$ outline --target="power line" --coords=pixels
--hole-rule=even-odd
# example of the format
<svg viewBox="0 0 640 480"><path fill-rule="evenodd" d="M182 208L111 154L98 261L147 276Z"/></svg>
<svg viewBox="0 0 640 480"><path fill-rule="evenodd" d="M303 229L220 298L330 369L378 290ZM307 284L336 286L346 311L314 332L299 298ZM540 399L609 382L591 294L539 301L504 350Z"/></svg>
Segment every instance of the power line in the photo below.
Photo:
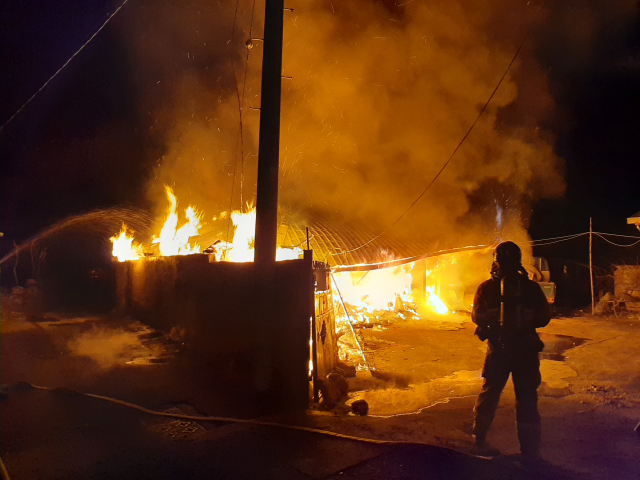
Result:
<svg viewBox="0 0 640 480"><path fill-rule="evenodd" d="M605 241L613 245L621 247L630 247L636 245L640 243L640 237L634 236L623 235L601 232L592 232L595 235L601 238ZM582 233L559 237L552 237L547 239L543 239L533 240L529 242L532 246L543 246L561 242L571 240L588 234L591 232L584 232ZM611 236L635 239L636 242L629 244L624 245L613 242L604 237L606 236ZM543 242L545 243L538 243Z"/></svg>
<svg viewBox="0 0 640 480"><path fill-rule="evenodd" d="M609 243L621 247L630 247L640 243L640 237L628 236L598 232L593 232L593 234L599 236ZM589 234L591 232L584 232L563 236L546 238L528 241L526 243L534 247L540 247L572 240ZM612 242L601 236L603 235L621 236L636 239L637 241L628 245L623 245ZM358 249L354 249L348 251L331 254L328 255L337 255L354 251ZM485 245L482 247L487 247L491 245Z"/></svg>
<svg viewBox="0 0 640 480"><path fill-rule="evenodd" d="M599 232L594 232L592 233L597 234L611 236L626 238L635 239L637 240L640 239L640 237L636 236L624 235L607 233Z"/></svg>
<svg viewBox="0 0 640 480"><path fill-rule="evenodd" d="M534 20L531 24L518 48L499 81L474 121L468 130L447 160L431 181L418 197L409 206L392 224L385 228L382 232L365 243L356 248L346 252L337 253L331 255L340 255L352 252L358 250L371 243L386 233L388 230L396 225L426 193L439 177L451 161L471 132L490 103L519 54L537 21L546 4L545 0L538 12Z"/></svg>
<svg viewBox="0 0 640 480"><path fill-rule="evenodd" d="M553 241L549 241L544 243L537 243L531 242L533 247L537 247L544 246L571 240L578 238L585 235L588 235L588 232L584 232L586 233L579 234L563 239ZM536 242L542 242L545 240L539 240Z"/></svg>
<svg viewBox="0 0 640 480"><path fill-rule="evenodd" d="M594 232L594 234L607 242L613 245L620 247L631 247L640 243L640 239L635 242L631 244L624 245L615 243L607 239L602 235L598 233Z"/></svg>
<svg viewBox="0 0 640 480"><path fill-rule="evenodd" d="M564 236L556 237L552 237L545 239L531 240L530 243L543 242L550 240L554 240L569 239L577 237L583 235L588 234L588 232L582 232L584 233L573 234Z"/></svg>
<svg viewBox="0 0 640 480"><path fill-rule="evenodd" d="M125 5L130 0L124 0L122 4L115 10L99 28L70 58L34 93L0 128L0 132L21 113L26 106L42 91L46 88L46 87L69 63L93 40L111 20Z"/></svg>

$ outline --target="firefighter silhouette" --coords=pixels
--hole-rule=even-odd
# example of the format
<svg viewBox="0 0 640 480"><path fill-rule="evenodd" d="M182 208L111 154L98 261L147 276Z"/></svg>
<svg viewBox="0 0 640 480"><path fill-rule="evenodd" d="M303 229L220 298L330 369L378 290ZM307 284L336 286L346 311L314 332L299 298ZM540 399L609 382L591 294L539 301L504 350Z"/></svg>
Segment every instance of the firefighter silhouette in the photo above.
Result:
<svg viewBox="0 0 640 480"><path fill-rule="evenodd" d="M551 316L550 307L540 286L529 279L521 261L521 249L514 242L504 242L497 246L491 271L491 279L484 282L478 287L473 305L472 320L477 326L475 333L482 341L488 340L488 348L483 370L484 383L474 408L475 419L473 429L476 445L481 450L491 450L486 443L486 436L492 422L503 389L511 374L516 398L516 418L517 432L523 457L538 458L541 434L540 417L537 407L537 390L541 382L539 352L545 347L535 330L548 325Z"/></svg>

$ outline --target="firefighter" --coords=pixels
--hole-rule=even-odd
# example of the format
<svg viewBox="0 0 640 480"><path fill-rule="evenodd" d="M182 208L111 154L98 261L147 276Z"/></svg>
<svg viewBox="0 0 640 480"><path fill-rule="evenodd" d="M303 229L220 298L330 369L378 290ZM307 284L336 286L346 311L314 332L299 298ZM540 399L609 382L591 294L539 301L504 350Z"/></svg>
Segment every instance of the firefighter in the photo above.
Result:
<svg viewBox="0 0 640 480"><path fill-rule="evenodd" d="M473 305L472 320L477 326L475 333L482 341L488 340L488 348L483 370L484 383L474 408L475 418L473 428L476 446L480 451L498 453L486 445L486 436L492 422L502 392L511 373L516 397L517 432L523 459L539 459L541 429L537 403L537 390L541 382L539 353L545 347L535 330L549 324L551 314L550 307L540 286L529 279L521 261L521 250L515 243L508 241L497 246L491 271L491 278L478 287Z"/></svg>

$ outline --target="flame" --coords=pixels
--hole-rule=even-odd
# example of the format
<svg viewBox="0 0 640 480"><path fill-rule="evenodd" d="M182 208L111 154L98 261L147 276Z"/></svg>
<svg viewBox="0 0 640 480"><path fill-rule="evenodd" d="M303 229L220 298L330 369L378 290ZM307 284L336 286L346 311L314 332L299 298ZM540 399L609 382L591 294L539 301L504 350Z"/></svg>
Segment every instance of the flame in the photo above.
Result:
<svg viewBox="0 0 640 480"><path fill-rule="evenodd" d="M189 206L185 212L186 222L178 229L179 219L177 212L177 198L170 187L165 186L165 190L169 204L167 215L159 235L153 237L152 243L157 245L161 256L187 255L200 253L201 248L197 243L191 244L193 238L199 235L203 214L198 212L195 207ZM246 212L236 211L231 212L231 219L235 229L233 238L230 243L219 241L212 248L217 261L242 262L254 262L256 211L254 207L248 206ZM133 239L126 236L126 230L122 231L119 237L110 239L114 242L114 256L118 256L119 261L136 260L143 256L141 245L131 246ZM302 254L302 249L296 247L292 248L277 247L276 261L298 259ZM223 212L218 216L214 216L214 220L226 218L228 212Z"/></svg>
<svg viewBox="0 0 640 480"><path fill-rule="evenodd" d="M181 255L187 255L196 253L200 253L200 247L196 242L192 248L189 242L190 238L197 236L200 226L201 215L197 213L194 207L189 206L186 210L187 223L178 229L178 215L176 214L177 200L171 188L165 185L165 189L170 205L168 213L159 237L153 239L152 244L159 244L160 254L164 256Z"/></svg>
<svg viewBox="0 0 640 480"><path fill-rule="evenodd" d="M416 302L413 296L412 271L415 264L411 263L403 266L362 272L341 272L332 274L335 283L334 290L334 299L340 299L353 308L354 320L359 323L374 323L371 319L376 316L376 312L384 311L395 312L404 318L408 314L414 318L419 319ZM435 292L435 286L426 286L426 303L432 311L443 316L449 312L448 308ZM427 271L425 276L430 276L431 272ZM345 315L342 321L348 321Z"/></svg>
<svg viewBox="0 0 640 480"><path fill-rule="evenodd" d="M122 262L134 260L138 260L142 255L142 249L141 245L135 244L133 243L134 239L132 235L130 238L127 234L127 227L124 223L118 236L111 237L110 239L113 244L112 255L117 258L119 262Z"/></svg>
<svg viewBox="0 0 640 480"><path fill-rule="evenodd" d="M227 246L227 250L221 259L231 262L254 262L254 256L255 229L256 219L256 212L254 207L249 207L248 211L244 213L240 211L233 211L231 214L231 221L236 228L234 234L231 244Z"/></svg>
<svg viewBox="0 0 640 480"><path fill-rule="evenodd" d="M248 212L234 211L231 214L231 221L236 228L233 239L231 243L222 247L225 251L219 260L233 262L254 262L254 256L255 233L256 217L256 211L255 207L248 206ZM277 247L276 256L277 261L297 259L302 255L302 249L296 247L292 248Z"/></svg>
<svg viewBox="0 0 640 480"><path fill-rule="evenodd" d="M412 278L410 272L413 265L405 266L360 272L345 272L332 274L334 278L343 301L355 307L371 312L378 310L394 310L397 297L406 302L412 302L411 289Z"/></svg>
<svg viewBox="0 0 640 480"><path fill-rule="evenodd" d="M445 315L449 312L448 308L440 298L436 295L434 286L427 286L426 290L428 294L427 303L435 312L441 315Z"/></svg>

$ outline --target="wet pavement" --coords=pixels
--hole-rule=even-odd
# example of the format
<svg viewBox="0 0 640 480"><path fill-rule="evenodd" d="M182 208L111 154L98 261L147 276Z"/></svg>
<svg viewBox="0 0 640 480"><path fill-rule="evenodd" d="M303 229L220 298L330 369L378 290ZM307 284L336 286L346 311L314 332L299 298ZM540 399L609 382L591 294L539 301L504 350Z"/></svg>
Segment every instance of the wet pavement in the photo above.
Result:
<svg viewBox="0 0 640 480"><path fill-rule="evenodd" d="M584 318L555 320L543 331L547 347L541 363L543 382L540 391L540 410L543 420L543 457L547 460L536 473L522 468L518 461L513 388L508 383L488 439L505 454L494 461L473 458L457 451L471 452L471 410L481 381L480 374L485 346L475 338L469 322L447 325L399 323L386 330L362 332L366 352L377 374L351 380L351 400L365 397L370 404L370 417L349 416L345 409L332 412L310 411L270 416L265 420L303 426L365 438L428 443L432 446L370 444L305 432L219 422L201 422L154 417L125 407L59 390L5 389L0 406L0 454L13 478L346 478L562 478L599 479L639 477L640 440L632 430L640 418L640 359L636 353L640 338L640 319ZM159 411L196 415L255 416L242 397L224 396L224 385L213 385L205 368L183 361L179 342L122 319L107 317L55 317L35 322L19 317L9 318L3 310L0 339L0 370L3 386L21 381L111 396Z"/></svg>
<svg viewBox="0 0 640 480"><path fill-rule="evenodd" d="M584 344L588 339L569 336L567 335L557 335L540 332L539 335L544 344L544 348L540 355L540 358L550 360L561 362L565 360L564 354L566 351Z"/></svg>

